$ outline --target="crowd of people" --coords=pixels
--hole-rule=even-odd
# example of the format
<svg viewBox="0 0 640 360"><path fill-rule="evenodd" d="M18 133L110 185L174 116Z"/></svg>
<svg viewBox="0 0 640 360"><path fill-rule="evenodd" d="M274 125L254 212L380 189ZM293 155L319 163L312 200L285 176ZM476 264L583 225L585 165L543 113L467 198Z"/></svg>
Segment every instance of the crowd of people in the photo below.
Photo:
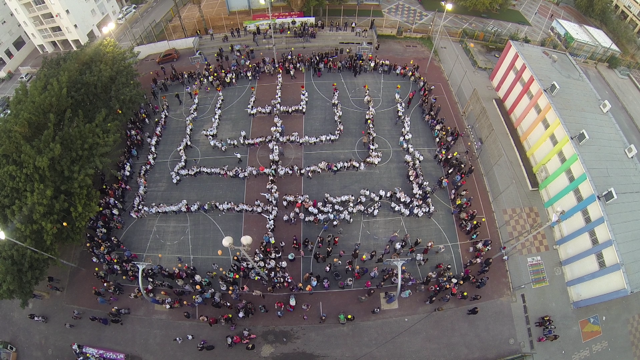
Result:
<svg viewBox="0 0 640 360"><path fill-rule="evenodd" d="M243 131L236 144L229 139L218 146L268 146L270 163L263 167L208 168L195 166L187 168L186 150L190 147L193 125L198 119L198 90L206 84L204 74L173 73L182 81L197 83L185 123L185 135L178 148L180 160L171 173L174 183L178 183L182 177L203 174L245 179L250 176L268 176L265 201L256 200L253 204L214 201L189 203L185 200L175 204L145 204L144 199L147 192L147 176L156 163L157 152L167 121L169 106L164 100L159 118L155 120L153 134L145 134L143 127L149 123L149 107L143 107L131 117L127 131L127 148L119 162L118 180L109 186L104 176L100 211L90 222L87 234L87 250L96 264L101 264L94 274L102 286L92 290L100 303L111 303L124 291L117 279L138 283L137 256L127 249L113 232L123 226L124 192L131 189L127 183L133 174L131 165L146 141L150 149L137 177L137 186L130 215L135 218L156 214L208 212L212 211L262 214L268 220L263 238L249 258L239 255L233 257L230 267L224 271L215 263L206 274L178 259L180 264L172 269L157 265L144 269L142 275L146 285L130 294L130 298L145 298L168 309L182 308L185 318L192 318L191 308L208 304L224 311L218 316L201 315L198 320L210 325L227 324L233 332L239 320L268 312L267 306L247 301L243 294L266 298L259 288L271 293L286 289L293 293L312 292L319 286L329 290L333 278L339 287L362 286L368 289L367 297L388 285L401 285L401 296L408 297L415 291L429 290L426 303L447 302L454 298L473 301L481 299L480 295L469 295L471 285L479 289L487 284L492 258L485 256L491 248L491 240L477 238L483 222L476 220L477 212L471 208L473 198L465 187L466 179L474 171L453 148L460 136L459 130L445 126L445 119L439 116L440 108L430 86L422 78L416 78L423 118L433 133L437 148L433 159L444 168L444 174L433 188L426 179L421 166L424 156L412 146L411 121L406 112L416 91L405 105L398 86L395 97L396 119L402 126L399 144L405 154L404 161L407 166L407 180L411 187L410 194L399 188L375 191L362 188L358 194L326 195L319 201L306 195L280 194L276 178L291 175L311 177L315 174L345 171L360 171L380 163L381 155L376 143L375 110L368 86L364 90L365 116L364 144L369 155L362 161L321 162L307 167L286 167L281 165L282 143L311 144L336 141L343 132L339 91L334 83L332 103L337 128L334 133L314 137L285 134L280 115L292 109L304 112L309 95L302 89L301 104L288 108L281 105L280 90L267 111L265 107L255 112L255 93L251 94L250 116L273 113L271 136L249 139ZM302 221L329 227L352 222L355 213L377 216L384 202L388 202L391 210L404 216L431 217L435 211L431 197L434 191L449 184L453 189L450 195L452 213L457 214L458 227L469 236L473 256L459 273L449 264L439 263L421 280L408 271L378 265L391 256L408 256L419 266L426 265L430 251L441 252L447 248L406 235L392 234L384 248L361 252L359 243L355 244L350 259L344 249L334 253L339 243L339 235L318 236L315 240L293 238L289 244L273 236L278 221L291 224ZM301 281L293 280L287 266L306 250L325 268L314 273L306 273ZM216 145L224 98L219 87L211 128L202 132ZM227 346L250 342L252 336L246 328L241 334L226 336ZM275 305L277 317L296 308L294 300L288 304L278 301ZM398 75L415 77L419 67L394 67ZM282 67L278 75L279 91L287 58L283 57ZM212 349L204 340L197 344L198 350ZM372 68L389 66L375 59ZM256 280L256 289L250 289L247 280ZM291 247L294 256L287 255L286 247ZM281 215L277 210L280 203L285 209ZM392 294L386 294L387 301L393 301ZM374 265L366 266L368 260L376 261ZM470 269L480 267L475 275ZM309 304L301 306L308 311ZM380 313L377 307L372 313Z"/></svg>

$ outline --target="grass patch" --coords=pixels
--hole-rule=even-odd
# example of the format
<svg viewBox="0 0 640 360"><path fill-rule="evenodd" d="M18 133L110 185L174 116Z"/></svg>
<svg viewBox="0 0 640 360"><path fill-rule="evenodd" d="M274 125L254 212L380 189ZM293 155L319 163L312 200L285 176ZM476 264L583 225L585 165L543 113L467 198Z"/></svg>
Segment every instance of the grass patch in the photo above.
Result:
<svg viewBox="0 0 640 360"><path fill-rule="evenodd" d="M470 10L461 6L454 6L452 10L448 10L447 12L459 15L462 15L478 17L482 17L490 19L504 21L518 24L521 23L531 26L531 25L521 12L513 9L502 9L498 12L487 11L485 12ZM442 6L440 1L434 0L423 0L422 5L426 11L437 11L441 13L444 9Z"/></svg>

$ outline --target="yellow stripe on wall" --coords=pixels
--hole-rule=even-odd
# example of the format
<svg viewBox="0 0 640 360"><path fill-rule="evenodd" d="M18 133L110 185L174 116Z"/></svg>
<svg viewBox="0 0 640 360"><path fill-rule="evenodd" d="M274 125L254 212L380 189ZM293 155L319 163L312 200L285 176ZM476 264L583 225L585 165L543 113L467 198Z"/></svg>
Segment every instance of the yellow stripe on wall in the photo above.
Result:
<svg viewBox="0 0 640 360"><path fill-rule="evenodd" d="M559 126L560 124L560 121L558 117L555 122L551 124L551 125L532 147L526 153L527 157L531 157L538 149L550 136Z"/></svg>
<svg viewBox="0 0 640 360"><path fill-rule="evenodd" d="M549 102L535 120L520 137L521 142L524 143L526 140L547 115L551 108L551 104Z"/></svg>
<svg viewBox="0 0 640 360"><path fill-rule="evenodd" d="M533 171L535 174L539 170L541 166L545 165L553 156L557 155L560 151L569 141L569 136L565 136L552 150L552 151L547 154L538 164L534 166Z"/></svg>

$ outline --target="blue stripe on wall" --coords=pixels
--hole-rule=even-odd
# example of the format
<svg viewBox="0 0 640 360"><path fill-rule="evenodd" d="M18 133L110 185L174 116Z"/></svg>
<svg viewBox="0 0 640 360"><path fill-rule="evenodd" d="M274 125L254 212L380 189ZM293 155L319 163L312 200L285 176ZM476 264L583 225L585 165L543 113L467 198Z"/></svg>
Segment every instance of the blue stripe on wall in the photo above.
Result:
<svg viewBox="0 0 640 360"><path fill-rule="evenodd" d="M569 281L566 283L567 287L573 286L605 276L615 272L621 270L622 266L618 263L590 274L585 275Z"/></svg>
<svg viewBox="0 0 640 360"><path fill-rule="evenodd" d="M581 235L590 231L594 229L598 226L604 224L604 217L601 217L594 221L593 221L585 226L566 236L562 238L557 240L556 243L558 245L563 245Z"/></svg>
<svg viewBox="0 0 640 360"><path fill-rule="evenodd" d="M613 245L612 239L607 241L599 244L581 253L575 255L561 262L561 266L566 266L583 259L589 256L594 255L599 252Z"/></svg>
<svg viewBox="0 0 640 360"><path fill-rule="evenodd" d="M577 213L583 210L590 205L595 202L597 198L595 194L592 194L581 202L560 216L560 220L563 221L568 219ZM559 223L557 222L553 222L550 226L554 227Z"/></svg>
<svg viewBox="0 0 640 360"><path fill-rule="evenodd" d="M574 308L579 308L600 303L605 302L619 298L629 295L629 290L625 289L618 290L610 293L601 295L594 297L574 302L572 304Z"/></svg>

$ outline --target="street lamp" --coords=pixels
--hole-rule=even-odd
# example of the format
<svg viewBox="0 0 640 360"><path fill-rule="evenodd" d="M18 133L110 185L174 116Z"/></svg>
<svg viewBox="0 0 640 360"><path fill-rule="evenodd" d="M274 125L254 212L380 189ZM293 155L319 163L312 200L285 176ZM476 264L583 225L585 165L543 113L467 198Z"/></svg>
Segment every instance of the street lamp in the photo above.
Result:
<svg viewBox="0 0 640 360"><path fill-rule="evenodd" d="M559 207L558 207L552 215L552 219L547 223L534 232L509 247L504 249L499 253L493 256L492 259L502 255L505 261L508 260L508 253L520 244L525 242L545 229L553 224L557 222L561 222L563 220L559 217L565 213L565 211Z"/></svg>
<svg viewBox="0 0 640 360"><path fill-rule="evenodd" d="M390 258L392 259L388 259L384 260L383 264L388 265L393 265L397 266L398 270L397 275L397 286L396 299L399 299L400 295L401 288L402 266L405 263L410 260L412 259L408 258Z"/></svg>
<svg viewBox="0 0 640 360"><path fill-rule="evenodd" d="M115 23L111 22L110 23L106 25L102 28L102 32L106 35L107 34L111 34L112 39L116 40L115 39L113 35L113 31L115 27Z"/></svg>
<svg viewBox="0 0 640 360"><path fill-rule="evenodd" d="M269 281L265 273L256 265L251 256L247 254L246 250L250 250L250 245L252 244L253 240L251 236L246 235L241 237L242 246L235 246L233 243L234 239L230 236L227 236L222 239L222 245L230 250L240 250L243 256L248 259L251 264L259 273L264 280Z"/></svg>
<svg viewBox="0 0 640 360"><path fill-rule="evenodd" d="M272 8L271 1L273 0L260 0L260 3L264 5L266 1L268 5L269 22L270 22L271 31L272 45L273 49L274 61L278 62L275 43L275 22L273 21L272 14Z"/></svg>
<svg viewBox="0 0 640 360"><path fill-rule="evenodd" d="M0 230L0 240L8 240L18 244L31 250L38 253L59 261L67 265L78 268L82 269L82 268L76 265L63 260L53 256L49 254L34 248L27 245L14 239L7 237L5 233L4 232Z"/></svg>
<svg viewBox="0 0 640 360"><path fill-rule="evenodd" d="M142 283L142 275L143 271L148 265L152 265L151 263L139 262L133 262L138 268L138 277L140 290L144 298L151 302L156 304L160 304L160 303L157 299L153 299L149 297L146 293Z"/></svg>
<svg viewBox="0 0 640 360"><path fill-rule="evenodd" d="M447 11L452 9L453 5L452 3L447 3L443 2L440 4L444 5L444 10L442 18L441 23L436 34L436 36L433 43L433 48L430 54L428 62L426 69L427 74L429 70L429 66L432 59L433 53L436 51L439 35L444 23L445 16Z"/></svg>

